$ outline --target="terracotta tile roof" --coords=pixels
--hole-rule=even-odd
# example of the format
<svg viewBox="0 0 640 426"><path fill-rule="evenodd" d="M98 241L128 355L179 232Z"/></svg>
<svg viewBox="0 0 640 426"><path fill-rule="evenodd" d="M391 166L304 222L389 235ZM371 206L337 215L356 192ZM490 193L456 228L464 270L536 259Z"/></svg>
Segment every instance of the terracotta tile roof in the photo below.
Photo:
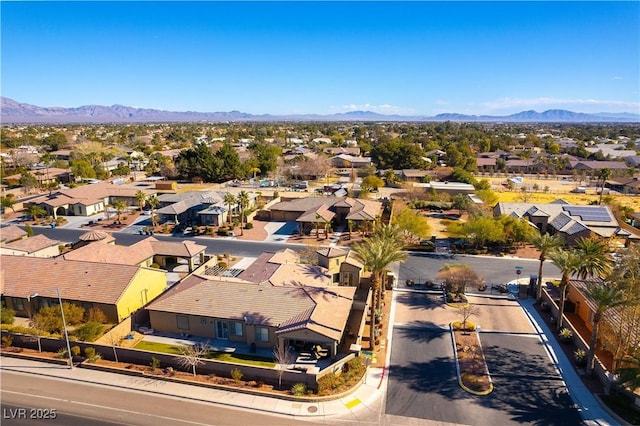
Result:
<svg viewBox="0 0 640 426"><path fill-rule="evenodd" d="M130 246L125 246L105 244L100 241L80 247L64 255L65 259L131 265L136 265L156 255L174 256L181 257L191 257L205 250L207 247L188 240L179 242L160 241L152 237L149 237Z"/></svg>
<svg viewBox="0 0 640 426"><path fill-rule="evenodd" d="M27 237L27 233L21 228L15 225L9 225L11 226L0 227L0 242L8 242Z"/></svg>
<svg viewBox="0 0 640 426"><path fill-rule="evenodd" d="M346 251L338 248L332 247L323 247L316 251L319 254L325 257L329 258L333 258L338 257L345 256L349 253Z"/></svg>
<svg viewBox="0 0 640 426"><path fill-rule="evenodd" d="M300 259L298 253L293 250L286 248L288 249L281 250L275 253L269 260L270 263L286 264L289 263L299 263Z"/></svg>
<svg viewBox="0 0 640 426"><path fill-rule="evenodd" d="M300 328L306 328L336 340L340 339L350 312L356 287L333 287L329 289L306 287L277 287L213 280L192 276L177 285L165 295L157 299L148 306L148 310L157 311L245 321L250 324L279 327L278 334Z"/></svg>
<svg viewBox="0 0 640 426"><path fill-rule="evenodd" d="M125 246L110 244L105 244L98 241L77 248L63 255L65 260L70 260L111 264L126 265L137 265L153 256L153 253L146 250L140 250L136 251L132 250L130 246Z"/></svg>
<svg viewBox="0 0 640 426"><path fill-rule="evenodd" d="M348 207L350 210L346 218L350 220L373 220L382 213L382 203L378 201L335 197L307 197L278 203L271 207L271 211L279 211L300 212L306 222L315 222L315 213L322 205L326 205L328 212L333 213L336 207Z"/></svg>
<svg viewBox="0 0 640 426"><path fill-rule="evenodd" d="M331 279L326 268L312 265L299 264L299 257L297 253L289 249L287 249L274 253L265 252L261 255L246 269L236 278L257 284L266 283L275 286L321 286L325 287L331 284Z"/></svg>
<svg viewBox="0 0 640 426"><path fill-rule="evenodd" d="M291 317L289 321L280 325L277 333L280 334L301 329L307 329L330 338L337 341L341 339L343 333L351 310L356 290L356 287L333 287L325 289L321 288L311 288L305 287L303 289L307 294L316 304L315 308L310 313L306 312L296 317Z"/></svg>
<svg viewBox="0 0 640 426"><path fill-rule="evenodd" d="M335 217L335 213L331 212L326 204L323 204L316 208L312 208L306 211L299 217L295 221L299 222L322 223L329 222Z"/></svg>
<svg viewBox="0 0 640 426"><path fill-rule="evenodd" d="M3 245L4 248L12 249L14 250L23 251L27 253L33 253L53 246L57 246L62 243L56 240L52 240L45 236L40 234L31 237L22 239Z"/></svg>
<svg viewBox="0 0 640 426"><path fill-rule="evenodd" d="M3 286L2 295L25 298L37 292L41 297L57 297L56 288L59 288L63 299L98 303L113 304L117 302L141 268L133 266L66 260L60 257L52 258L43 258L7 255L2 257L0 268Z"/></svg>
<svg viewBox="0 0 640 426"><path fill-rule="evenodd" d="M274 286L302 286L325 287L331 285L331 277L326 268L320 266L304 264L281 264L268 279L269 283Z"/></svg>
<svg viewBox="0 0 640 426"><path fill-rule="evenodd" d="M277 270L281 264L269 262L274 255L274 253L266 252L261 255L247 268L237 277L239 278L254 283L259 283L267 281Z"/></svg>

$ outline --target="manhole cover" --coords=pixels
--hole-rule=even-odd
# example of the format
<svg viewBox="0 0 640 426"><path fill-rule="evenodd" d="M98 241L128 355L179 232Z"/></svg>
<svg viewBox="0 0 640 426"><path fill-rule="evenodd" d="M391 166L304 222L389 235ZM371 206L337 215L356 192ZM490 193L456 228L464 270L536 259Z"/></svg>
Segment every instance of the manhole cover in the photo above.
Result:
<svg viewBox="0 0 640 426"><path fill-rule="evenodd" d="M309 406L308 408L308 412L313 413L317 412L318 409L317 406Z"/></svg>

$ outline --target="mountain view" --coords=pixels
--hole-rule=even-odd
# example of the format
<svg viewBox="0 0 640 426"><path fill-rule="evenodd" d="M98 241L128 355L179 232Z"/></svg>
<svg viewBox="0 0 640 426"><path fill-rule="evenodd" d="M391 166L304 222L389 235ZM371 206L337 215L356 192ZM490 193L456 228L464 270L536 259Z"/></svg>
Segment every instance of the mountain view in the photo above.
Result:
<svg viewBox="0 0 640 426"><path fill-rule="evenodd" d="M266 122L275 121L442 121L489 122L534 122L573 123L640 122L640 115L629 113L610 113L606 112L590 114L554 109L538 112L531 110L504 116L480 115L469 115L454 113L445 113L432 116L389 115L366 111L353 111L345 113L328 114L258 115L236 111L220 112L171 111L116 105L109 106L87 105L72 108L58 107L46 107L17 102L12 99L0 97L1 122L5 124L32 123L129 123L152 122L245 121Z"/></svg>

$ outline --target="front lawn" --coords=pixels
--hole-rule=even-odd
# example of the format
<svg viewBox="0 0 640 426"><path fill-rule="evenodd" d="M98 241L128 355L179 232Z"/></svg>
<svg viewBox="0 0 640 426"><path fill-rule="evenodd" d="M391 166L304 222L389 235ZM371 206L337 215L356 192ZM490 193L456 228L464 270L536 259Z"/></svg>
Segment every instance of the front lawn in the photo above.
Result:
<svg viewBox="0 0 640 426"><path fill-rule="evenodd" d="M209 351L209 352L205 358L215 360L233 363L251 365L272 368L276 365L271 359L248 354L238 354L226 352ZM184 346L145 341L141 341L133 347L136 349L178 355L182 354L181 350Z"/></svg>

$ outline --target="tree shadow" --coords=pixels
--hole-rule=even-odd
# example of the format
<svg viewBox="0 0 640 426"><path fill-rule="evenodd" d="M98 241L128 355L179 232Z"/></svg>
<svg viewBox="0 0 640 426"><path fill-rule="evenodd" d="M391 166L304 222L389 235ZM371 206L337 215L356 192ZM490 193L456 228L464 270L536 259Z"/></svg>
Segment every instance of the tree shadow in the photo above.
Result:
<svg viewBox="0 0 640 426"><path fill-rule="evenodd" d="M432 310L443 306L443 297L441 293L436 294L412 292L398 292L396 295L396 303L400 303L405 306L411 309L417 309Z"/></svg>
<svg viewBox="0 0 640 426"><path fill-rule="evenodd" d="M524 347L522 351L500 345L483 345L483 351L494 385L494 391L487 398L482 400L482 405L509 413L513 422L540 425L554 425L583 424L580 416L568 392L564 383L545 353L539 340L528 337L518 337L510 336L509 339ZM489 340L486 336L482 336L481 340Z"/></svg>

